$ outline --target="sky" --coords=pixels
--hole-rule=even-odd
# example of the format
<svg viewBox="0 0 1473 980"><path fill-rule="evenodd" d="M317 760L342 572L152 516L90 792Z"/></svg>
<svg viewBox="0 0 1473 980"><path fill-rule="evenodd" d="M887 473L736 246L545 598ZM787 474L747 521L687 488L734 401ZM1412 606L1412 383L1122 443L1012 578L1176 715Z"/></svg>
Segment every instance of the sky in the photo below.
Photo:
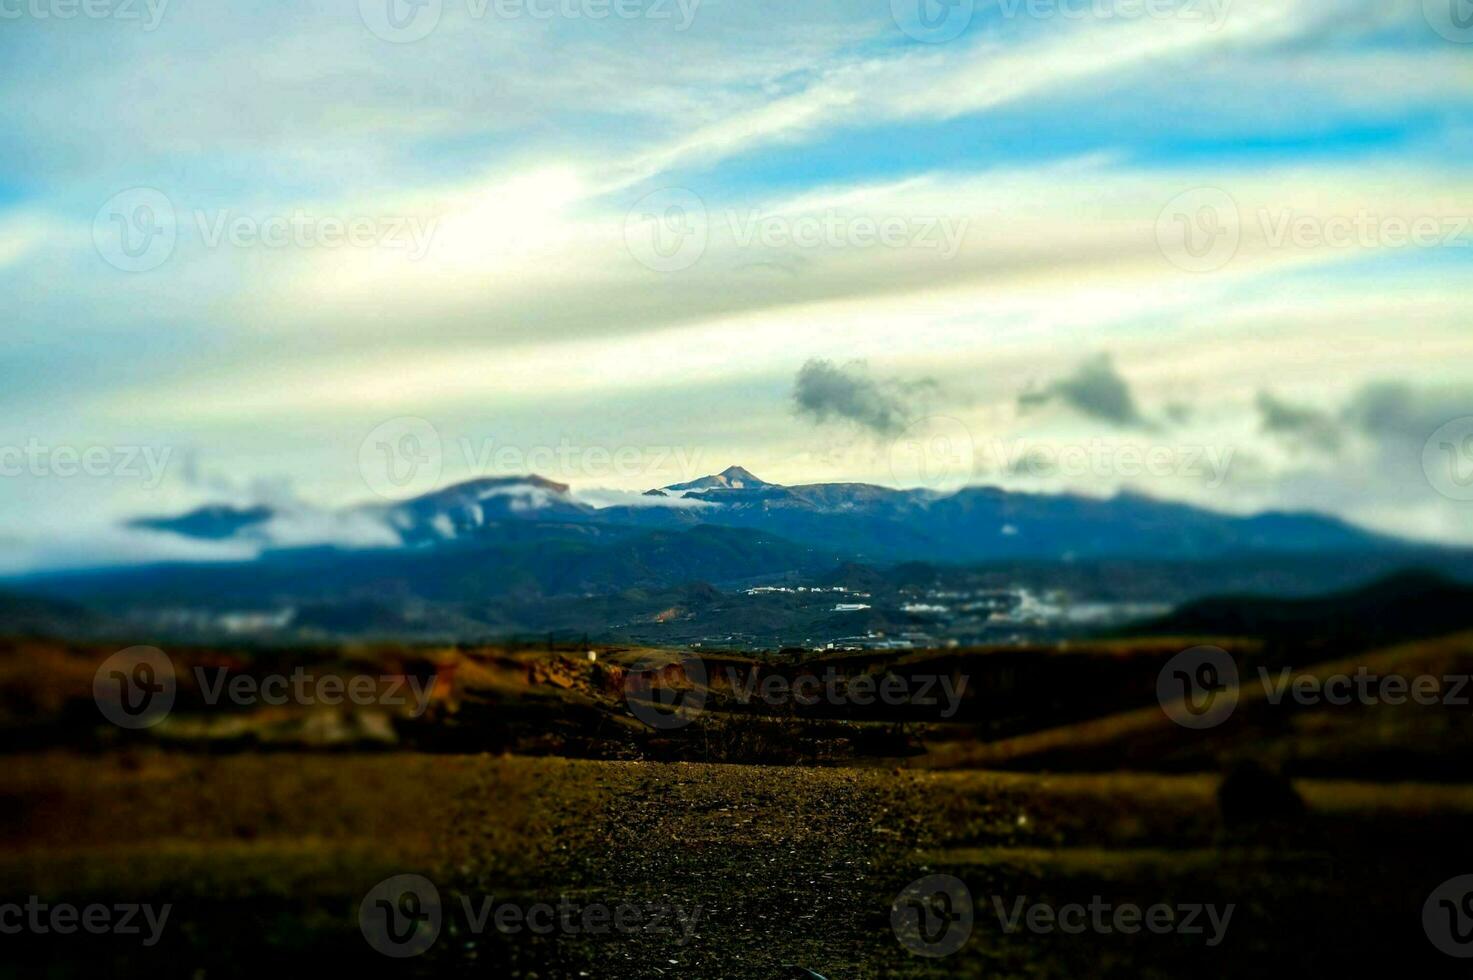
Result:
<svg viewBox="0 0 1473 980"><path fill-rule="evenodd" d="M483 476L534 472L608 499L739 465L775 483L858 481L944 490L975 483L1033 492L1141 493L1231 512L1307 508L1422 540L1473 543L1473 0L741 0L256 0L0 0L0 323L0 534L0 569L104 550L96 528L214 501L351 505Z"/></svg>

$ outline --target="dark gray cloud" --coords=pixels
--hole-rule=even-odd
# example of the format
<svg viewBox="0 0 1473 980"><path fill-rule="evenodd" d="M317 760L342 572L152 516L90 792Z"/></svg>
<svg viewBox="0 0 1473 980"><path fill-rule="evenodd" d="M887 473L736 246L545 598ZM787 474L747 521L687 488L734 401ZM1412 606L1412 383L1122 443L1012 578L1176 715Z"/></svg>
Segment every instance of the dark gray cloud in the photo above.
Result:
<svg viewBox="0 0 1473 980"><path fill-rule="evenodd" d="M1381 441L1422 442L1440 427L1456 418L1473 415L1473 390L1444 388L1416 388L1406 383L1384 382L1364 386L1351 397L1342 412L1345 423L1370 438Z"/></svg>
<svg viewBox="0 0 1473 980"><path fill-rule="evenodd" d="M847 422L879 435L894 436L902 432L910 421L920 413L920 401L927 392L935 389L935 382L928 379L913 381L872 377L865 361L855 361L842 365L823 359L811 359L802 366L796 377L793 395L798 414L819 423L834 421Z"/></svg>
<svg viewBox="0 0 1473 980"><path fill-rule="evenodd" d="M1128 383L1116 370L1110 355L1101 353L1086 360L1071 374L1042 388L1023 392L1018 401L1020 411L1030 411L1057 400L1081 414L1123 428L1133 427L1149 429L1157 427L1140 412Z"/></svg>
<svg viewBox="0 0 1473 980"><path fill-rule="evenodd" d="M1391 530L1437 541L1466 540L1466 521L1457 504L1438 491L1425 457L1430 438L1447 423L1473 414L1473 387L1399 381L1370 383L1353 388L1335 404L1311 409L1300 403L1290 403L1287 413L1266 411L1283 405L1283 400L1269 394L1258 399L1265 430L1277 443L1304 450L1306 434L1324 445L1339 445L1339 452L1301 452L1293 465L1270 462L1260 470L1244 470L1234 463L1234 478L1243 492L1271 495L1280 509L1306 508L1368 521Z"/></svg>
<svg viewBox="0 0 1473 980"><path fill-rule="evenodd" d="M1261 422L1261 429L1295 448L1305 448L1332 455L1339 452L1345 440L1341 422L1331 414L1314 408L1290 403L1279 398L1267 391L1260 391L1256 403Z"/></svg>
<svg viewBox="0 0 1473 980"><path fill-rule="evenodd" d="M1291 403L1266 391L1259 393L1257 404L1263 430L1295 448L1311 449L1329 455L1337 455L1353 439L1384 449L1417 449L1441 426L1456 418L1473 415L1473 389L1442 387L1419 388L1405 382L1376 382L1356 389L1338 410L1328 411Z"/></svg>

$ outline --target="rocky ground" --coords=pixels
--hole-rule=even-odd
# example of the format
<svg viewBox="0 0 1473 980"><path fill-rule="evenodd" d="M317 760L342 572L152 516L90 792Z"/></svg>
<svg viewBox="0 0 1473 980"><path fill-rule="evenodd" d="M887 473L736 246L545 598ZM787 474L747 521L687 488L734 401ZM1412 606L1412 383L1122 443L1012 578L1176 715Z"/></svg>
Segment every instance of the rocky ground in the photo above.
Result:
<svg viewBox="0 0 1473 980"><path fill-rule="evenodd" d="M1069 776L652 763L485 756L248 754L217 758L145 750L87 755L62 752L7 758L0 898L174 904L160 943L144 949L136 938L21 934L4 938L10 975L95 976L236 976L324 967L392 975L574 977L1172 976L1290 970L1414 968L1431 976L1457 962L1434 953L1421 930L1421 905L1436 884L1473 866L1465 831L1473 814L1473 791L1459 787L1300 783L1308 812L1292 820L1248 826L1223 823L1213 776ZM1208 946L1210 935L1007 932L996 905L1088 903L1097 898L1112 903L1236 906L1221 942ZM444 908L442 927L423 955L394 960L373 951L359 925L360 904L375 883L408 872L434 881ZM602 935L477 932L460 899L481 903L663 906L677 909L656 930ZM976 922L956 951L936 959L907 950L892 928L891 907L909 882L935 872L955 875L970 890Z"/></svg>

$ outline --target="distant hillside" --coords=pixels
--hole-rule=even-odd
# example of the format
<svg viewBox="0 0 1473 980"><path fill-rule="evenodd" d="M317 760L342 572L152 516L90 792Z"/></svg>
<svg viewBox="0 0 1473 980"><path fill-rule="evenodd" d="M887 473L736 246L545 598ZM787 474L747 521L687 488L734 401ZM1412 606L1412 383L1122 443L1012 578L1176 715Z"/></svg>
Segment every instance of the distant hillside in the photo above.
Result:
<svg viewBox="0 0 1473 980"><path fill-rule="evenodd" d="M1411 571L1364 587L1320 597L1288 599L1249 595L1204 599L1186 604L1165 617L1130 629L1138 634L1230 636L1253 636L1277 645L1304 648L1332 647L1348 651L1473 629L1473 588L1432 574Z"/></svg>
<svg viewBox="0 0 1473 980"><path fill-rule="evenodd" d="M638 587L664 587L692 581L727 582L797 572L814 573L835 563L833 556L765 534L741 529L700 526L687 531L660 531L594 526L526 524L432 547L350 550L323 548L270 551L256 561L158 565L58 575L31 580L31 591L46 595L80 599L110 607L181 605L220 610L371 599L392 602L418 601L477 603L500 597L524 601L546 597L600 595Z"/></svg>
<svg viewBox="0 0 1473 980"><path fill-rule="evenodd" d="M0 591L0 632L8 636L31 636L60 637L77 635L94 631L105 624L105 618L75 603L62 600Z"/></svg>
<svg viewBox="0 0 1473 980"><path fill-rule="evenodd" d="M961 744L940 747L930 763L942 768L968 767L1059 772L1153 771L1182 772L1221 769L1251 761L1293 776L1348 780L1458 782L1473 780L1473 719L1464 703L1419 704L1409 698L1357 699L1341 705L1322 699L1300 704L1293 698L1271 699L1257 672L1263 668L1275 673L1281 666L1264 653L1236 652L1242 685L1235 709L1219 726L1189 733L1174 722L1148 692L1138 695L1136 709L1120 705L1109 715L1007 737L983 745ZM1407 690L1416 677L1466 677L1473 668L1473 633L1465 632L1363 650L1351 656L1296 669L1296 677L1313 677L1322 685L1331 677L1353 677L1361 670L1373 678L1403 677ZM1160 659L1142 655L1141 671L1149 682L1161 665ZM1459 684L1439 687L1449 698L1465 694Z"/></svg>

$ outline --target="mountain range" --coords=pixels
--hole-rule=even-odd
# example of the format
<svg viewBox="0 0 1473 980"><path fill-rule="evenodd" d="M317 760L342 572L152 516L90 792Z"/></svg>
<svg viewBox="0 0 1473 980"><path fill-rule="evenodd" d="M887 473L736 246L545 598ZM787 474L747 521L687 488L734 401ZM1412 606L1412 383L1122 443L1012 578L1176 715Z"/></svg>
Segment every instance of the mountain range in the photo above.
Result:
<svg viewBox="0 0 1473 980"><path fill-rule="evenodd" d="M1313 553L1384 550L1400 543L1333 518L1311 513L1267 513L1240 517L1126 493L1111 498L1013 493L986 487L967 488L949 495L860 484L778 485L764 481L737 465L716 474L648 491L640 505L595 506L578 500L569 487L537 476L485 478L462 483L402 502L361 505L336 516L380 525L390 541L410 548L516 537L532 525L683 531L706 525L759 531L844 558L886 561L982 562L1003 559L1073 560L1087 558L1207 558L1246 553ZM276 513L270 508L211 505L178 516L142 518L131 522L134 528L212 541L251 540L271 549Z"/></svg>
<svg viewBox="0 0 1473 980"><path fill-rule="evenodd" d="M950 494L861 484L778 485L736 466L699 479L653 489L635 502L600 507L579 499L570 487L535 475L476 479L403 501L370 503L314 515L263 505L210 505L186 513L132 520L133 531L250 547L251 559L103 568L13 579L6 588L129 615L146 610L311 609L327 622L342 622L344 609L374 608L368 619L393 622L422 613L436 622L504 629L550 628L564 622L609 626L713 603L713 596L763 583L834 581L835 570L897 597L920 581L937 590L959 574L944 569L985 569L988 589L1025 579L1032 589L1057 584L1121 598L1177 601L1263 580L1298 591L1352 584L1355 569L1364 565L1367 577L1406 567L1432 567L1458 576L1471 564L1467 553L1413 545L1313 513L1224 514L1127 493L1110 498L1016 493L976 486ZM351 531L351 540L303 540L303 522ZM1115 578L1155 583L1145 595ZM724 625L741 618L724 606Z"/></svg>

